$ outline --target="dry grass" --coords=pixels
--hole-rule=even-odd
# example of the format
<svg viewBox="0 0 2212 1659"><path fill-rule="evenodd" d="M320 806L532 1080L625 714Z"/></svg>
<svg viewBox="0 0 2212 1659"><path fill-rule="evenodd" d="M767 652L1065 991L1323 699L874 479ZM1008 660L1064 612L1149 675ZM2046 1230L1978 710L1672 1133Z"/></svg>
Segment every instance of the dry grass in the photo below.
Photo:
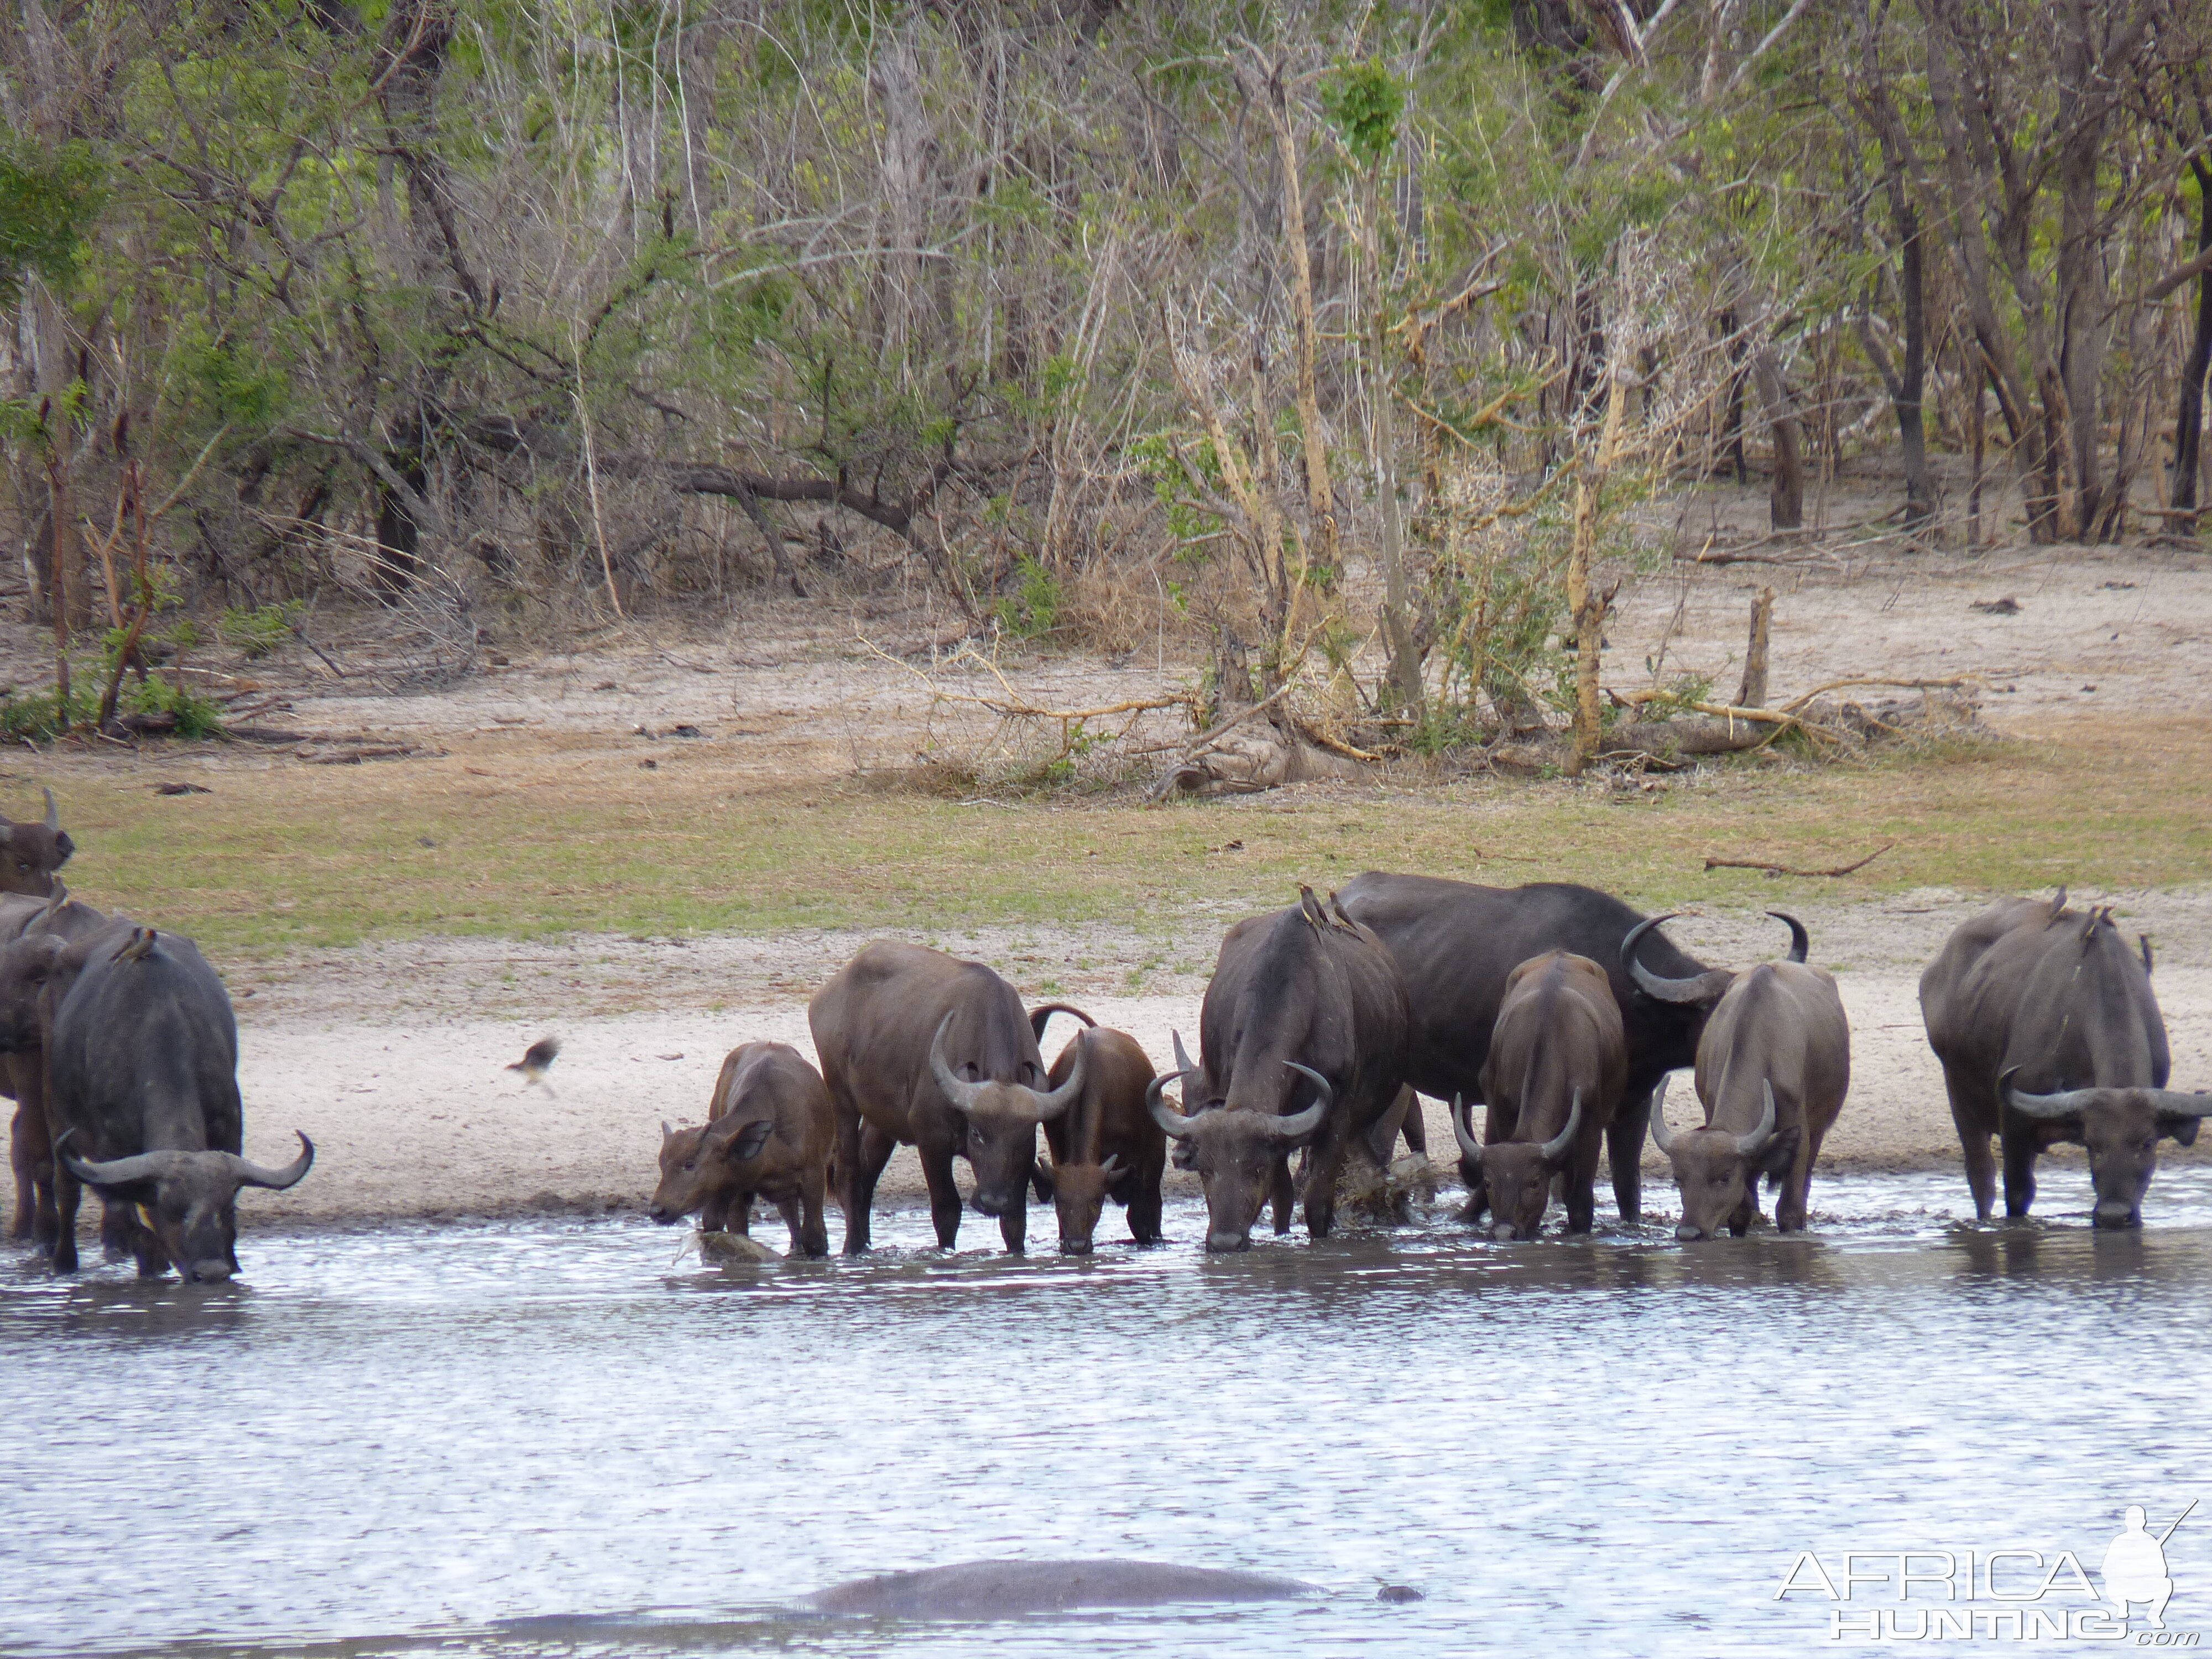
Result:
<svg viewBox="0 0 2212 1659"><path fill-rule="evenodd" d="M1935 750L1852 767L1741 764L1646 793L1484 779L1432 788L1336 787L1146 811L1135 805L965 802L843 780L763 787L705 749L648 773L604 746L491 740L442 759L338 769L240 759L180 773L176 760L55 756L0 774L0 803L21 806L40 781L56 785L81 851L67 873L80 896L194 934L212 947L256 953L426 933L539 934L577 929L633 933L1099 921L1135 926L1183 906L1277 904L1299 879L1327 889L1368 866L1419 870L1485 882L1580 879L1652 904L1863 896L1937 884L1972 891L2154 887L2201 881L2212 872L2212 720L2178 720L2075 726L2051 738ZM1890 840L1896 848L1846 881L1799 881L1701 868L1708 854L1817 866L1842 863ZM158 798L152 782L172 774L205 782L212 793Z"/></svg>

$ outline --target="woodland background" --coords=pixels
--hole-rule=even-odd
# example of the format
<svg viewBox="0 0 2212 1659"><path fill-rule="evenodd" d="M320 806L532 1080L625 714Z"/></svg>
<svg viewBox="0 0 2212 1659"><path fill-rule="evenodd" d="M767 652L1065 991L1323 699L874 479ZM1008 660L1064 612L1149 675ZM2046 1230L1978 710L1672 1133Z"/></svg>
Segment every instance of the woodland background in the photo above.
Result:
<svg viewBox="0 0 2212 1659"><path fill-rule="evenodd" d="M1852 528L1936 547L2021 535L2040 543L2194 538L2212 301L2211 7L2194 0L1486 0L1461 4L870 4L860 0L522 1L9 1L0 23L0 389L7 446L6 534L21 554L25 614L54 629L57 678L38 720L175 714L155 665L209 637L269 649L346 605L384 614L426 682L465 672L487 646L639 615L729 624L773 594L824 602L924 583L982 633L1130 650L1169 617L1208 657L1200 718L1275 697L1303 674L1397 744L1434 749L1564 720L1595 743L1607 571L1714 544L1687 505L1712 479L1763 480L1776 539L1833 532L1846 474L1878 495Z"/></svg>

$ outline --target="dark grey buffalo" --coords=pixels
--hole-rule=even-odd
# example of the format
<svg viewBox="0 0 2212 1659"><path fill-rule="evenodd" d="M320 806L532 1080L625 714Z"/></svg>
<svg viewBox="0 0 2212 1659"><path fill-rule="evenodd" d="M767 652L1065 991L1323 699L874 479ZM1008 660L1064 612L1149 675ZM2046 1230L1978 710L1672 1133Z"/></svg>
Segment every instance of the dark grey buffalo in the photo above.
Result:
<svg viewBox="0 0 2212 1659"><path fill-rule="evenodd" d="M1462 1103L1454 1101L1453 1127L1464 1158L1478 1164L1483 1179L1470 1204L1471 1217L1490 1209L1497 1239L1533 1238L1539 1232L1555 1182L1563 1189L1569 1232L1589 1232L1594 1223L1594 1181L1607 1129L1620 1101L1628 1068L1622 1020L1604 969L1589 958L1554 951L1524 963L1510 975L1482 1073L1482 1097L1488 1109L1486 1141L1478 1145L1462 1118Z"/></svg>
<svg viewBox="0 0 2212 1659"><path fill-rule="evenodd" d="M2043 1148L2063 1140L2085 1145L2095 1195L2094 1224L2106 1229L2137 1226L2161 1137L2191 1146L2212 1097L2168 1091L2170 1054L2164 1024L2151 987L2149 946L2130 950L2112 922L2110 908L2069 910L2063 890L2051 902L2007 898L1960 926L1921 976L1920 997L1930 1044L1939 1059L1979 1218L1989 1218L1996 1195L1991 1136L2002 1145L2006 1215L2026 1216L2035 1195L2034 1162Z"/></svg>
<svg viewBox="0 0 2212 1659"><path fill-rule="evenodd" d="M805 1598L815 1612L836 1614L975 1620L1093 1608L1141 1607L1183 1602L1245 1602L1320 1595L1321 1587L1294 1579L1239 1570L1212 1569L1182 1564L1109 1559L984 1560L876 1576L830 1587Z"/></svg>
<svg viewBox="0 0 2212 1659"><path fill-rule="evenodd" d="M1272 1196L1276 1233L1288 1231L1293 1198L1289 1158L1292 1150L1308 1146L1304 1196L1310 1236L1324 1237L1332 1227L1336 1177L1354 1138L1378 1164L1387 1159L1407 1103L1401 1098L1407 1018L1405 992L1391 957L1370 930L1323 908L1308 892L1298 907L1239 922L1225 936L1200 1009L1200 1065L1192 1068L1176 1040L1185 1110L1177 1114L1160 1096L1165 1079L1155 1079L1149 1096L1154 1118L1168 1134L1185 1143L1203 1184L1209 1212L1208 1249L1245 1249L1251 1227Z"/></svg>
<svg viewBox="0 0 2212 1659"><path fill-rule="evenodd" d="M809 1022L836 1120L848 1254L868 1248L870 1206L882 1169L898 1144L914 1144L920 1155L939 1245L952 1248L963 1212L952 1160L964 1157L975 1172L975 1208L998 1219L1006 1249L1018 1253L1024 1248L1028 1188L1034 1171L1037 1127L1068 1109L1084 1091L1081 1058L1058 1087L1049 1087L1035 1035L1015 989L989 968L909 944L878 940L866 946L817 992L809 1004Z"/></svg>
<svg viewBox="0 0 2212 1659"><path fill-rule="evenodd" d="M1705 1113L1702 1127L1674 1132L1665 1122L1663 1080L1650 1115L1652 1138L1670 1164L1683 1206L1675 1236L1684 1240L1713 1237L1723 1228L1741 1237L1758 1214L1756 1188L1761 1174L1777 1189L1776 1225L1784 1232L1804 1227L1811 1174L1824 1138L1839 1114L1850 1082L1850 1030L1833 976L1803 962L1809 944L1802 924L1780 912L1770 912L1791 928L1791 957L1730 975L1719 969L1686 980L1668 980L1652 974L1637 958L1641 927L1624 946L1623 956L1644 991L1657 1000L1697 1000L1713 1007L1698 1048L1694 1084Z"/></svg>
<svg viewBox="0 0 2212 1659"><path fill-rule="evenodd" d="M1620 942L1644 917L1621 900L1586 887L1554 882L1498 889L1419 875L1369 872L1358 876L1340 895L1348 915L1373 931L1390 952L1403 978L1411 1012L1406 1079L1415 1090L1440 1099L1485 1103L1480 1077L1510 974L1521 963L1559 949L1602 964L1622 1017L1629 1067L1620 1103L1606 1133L1612 1183L1621 1218L1633 1222L1640 1214L1640 1159L1650 1091L1668 1071L1692 1064L1707 1009L1656 1000L1640 994L1620 963ZM1701 974L1705 967L1655 933L1644 945L1645 962L1663 975L1677 976ZM1473 1190L1480 1183L1480 1166L1462 1154L1462 1173Z"/></svg>
<svg viewBox="0 0 2212 1659"><path fill-rule="evenodd" d="M235 1196L243 1186L289 1188L308 1173L314 1151L303 1133L300 1157L283 1169L271 1170L244 1159L234 1018L221 981L190 939L123 924L70 945L58 939L44 943L57 981L74 974L51 1014L46 1041L51 1087L48 1105L55 1132L58 1231L52 1257L58 1272L76 1267L75 1221L82 1183L135 1210L125 1238L143 1276L155 1276L172 1265L190 1282L221 1281L235 1274Z"/></svg>
<svg viewBox="0 0 2212 1659"><path fill-rule="evenodd" d="M787 1226L793 1254L822 1257L829 1251L824 1211L828 1164L836 1133L834 1110L820 1073L793 1048L781 1042L752 1042L731 1050L720 1071L704 1125L673 1130L664 1121L658 1186L647 1206L652 1220L665 1226L699 1212L703 1230L749 1235L750 1212L756 1195L773 1202Z"/></svg>
<svg viewBox="0 0 2212 1659"><path fill-rule="evenodd" d="M1048 1004L1030 1011L1033 1031L1041 1042L1051 1015L1062 1012L1082 1021L1084 1027L1062 1049L1048 1073L1048 1083L1056 1089L1083 1067L1083 1091L1073 1107L1045 1122L1044 1132L1053 1160L1048 1183L1055 1208L1062 1253L1090 1255L1100 1215L1109 1197L1123 1206L1133 1240L1142 1245L1161 1241L1162 1182L1166 1162L1166 1137L1147 1111L1147 1094L1156 1072L1140 1044L1125 1032L1097 1026L1087 1013L1065 1004Z"/></svg>

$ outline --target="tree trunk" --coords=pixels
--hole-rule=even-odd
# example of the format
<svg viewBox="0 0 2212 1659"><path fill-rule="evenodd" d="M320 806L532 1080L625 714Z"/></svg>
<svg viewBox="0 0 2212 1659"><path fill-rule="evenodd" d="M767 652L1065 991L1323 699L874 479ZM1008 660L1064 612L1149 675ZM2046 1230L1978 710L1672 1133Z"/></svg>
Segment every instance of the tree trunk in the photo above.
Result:
<svg viewBox="0 0 2212 1659"><path fill-rule="evenodd" d="M2179 526L2183 533L2195 534L2203 393L2208 368L2212 368L2212 271L2197 277L2197 306L2192 343L2181 375L2171 489L2171 507L2193 516L2167 522ZM2200 255L2212 249L2212 171L2201 161L2192 160L2191 166L2200 192L2199 224L2196 246Z"/></svg>
<svg viewBox="0 0 2212 1659"><path fill-rule="evenodd" d="M1765 706L1768 692L1769 649L1771 617L1775 601L1775 591L1771 586L1761 587L1755 596L1751 616L1744 670L1735 703L1737 708L1760 708Z"/></svg>
<svg viewBox="0 0 2212 1659"><path fill-rule="evenodd" d="M1578 777L1598 750L1602 726L1599 688L1604 620L1612 594L1599 592L1590 578L1599 534L1599 517L1602 492L1614 460L1621 422L1624 399L1619 375L1609 374L1601 437L1595 457L1579 461L1576 483L1575 519L1568 573L1568 601L1577 637L1577 696L1567 775Z"/></svg>
<svg viewBox="0 0 2212 1659"><path fill-rule="evenodd" d="M1379 188L1370 188L1366 242L1372 285L1368 322L1369 347L1372 365L1372 437L1376 491L1381 512L1381 553L1385 589L1382 620L1390 657L1391 678L1401 708L1418 723L1425 717L1422 663L1409 626L1392 406L1392 377L1385 365L1384 296L1378 219L1382 206Z"/></svg>
<svg viewBox="0 0 2212 1659"><path fill-rule="evenodd" d="M1771 345L1764 345L1752 355L1752 379L1770 426L1774 457L1773 470L1770 487L1770 522L1773 530L1796 530L1802 526L1803 467L1800 424L1791 407L1778 353Z"/></svg>

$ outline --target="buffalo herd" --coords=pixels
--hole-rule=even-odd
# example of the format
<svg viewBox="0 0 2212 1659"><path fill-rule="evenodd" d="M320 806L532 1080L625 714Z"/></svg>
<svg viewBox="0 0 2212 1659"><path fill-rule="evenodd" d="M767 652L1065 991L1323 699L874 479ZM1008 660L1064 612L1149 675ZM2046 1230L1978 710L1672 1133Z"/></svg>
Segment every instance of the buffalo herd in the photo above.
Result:
<svg viewBox="0 0 2212 1659"><path fill-rule="evenodd" d="M1590 1231L1601 1155L1622 1220L1641 1220L1641 1152L1648 1132L1679 1188L1678 1239L1743 1235L1757 1218L1764 1176L1781 1231L1805 1227L1812 1171L1850 1086L1850 1030L1833 976L1809 963L1807 930L1790 915L1787 957L1738 971L1696 962L1626 902L1585 886L1546 882L1510 889L1374 872L1228 930L1199 1011L1197 1060L1173 1036L1174 1068L1161 1073L1134 1039L1061 1002L1032 1007L994 969L910 943L871 942L820 988L807 1007L818 1068L784 1042L745 1042L724 1061L703 1126L664 1129L652 1219L744 1233L757 1197L783 1215L794 1255L827 1255L826 1199L839 1200L847 1254L867 1249L875 1187L896 1146L917 1149L938 1243L952 1247L967 1206L996 1220L1006 1250L1024 1249L1030 1196L1054 1203L1062 1251L1088 1254L1109 1199L1140 1245L1161 1240L1161 1185L1170 1159L1200 1178L1209 1250L1242 1250L1264 1209L1281 1235L1302 1203L1310 1235L1328 1235L1346 1162L1388 1167L1399 1139L1425 1152L1420 1094L1449 1103L1468 1220L1501 1241L1535 1237L1556 1196L1570 1233ZM235 1200L241 1187L290 1188L309 1173L313 1146L279 1170L244 1159L234 1017L223 982L191 941L71 899L58 875L74 849L48 791L43 820L0 823L0 1086L13 1097L14 1236L35 1239L61 1273L76 1267L76 1215L85 1186L103 1200L102 1242L146 1273L218 1282L235 1274ZM2001 1151L2007 1216L2028 1213L2038 1153L2061 1140L2086 1147L2098 1229L2136 1227L2162 1137L2191 1146L2212 1097L2168 1089L2169 1052L2146 942L2130 950L2106 908L2069 908L2063 890L2051 900L2003 899L1959 927L1921 976L1920 995L1980 1218L1991 1217ZM1702 1121L1668 1121L1666 1078L1691 1068ZM1056 1014L1078 1026L1048 1066L1040 1044ZM973 1186L963 1201L954 1164L965 1160Z"/></svg>

